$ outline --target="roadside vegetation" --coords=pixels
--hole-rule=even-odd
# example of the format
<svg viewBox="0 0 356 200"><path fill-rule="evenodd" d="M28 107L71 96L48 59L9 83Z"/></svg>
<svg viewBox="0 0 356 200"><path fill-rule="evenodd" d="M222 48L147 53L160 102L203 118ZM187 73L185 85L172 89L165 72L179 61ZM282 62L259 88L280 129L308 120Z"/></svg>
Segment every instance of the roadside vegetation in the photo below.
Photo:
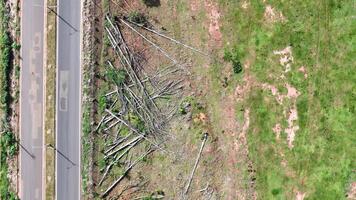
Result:
<svg viewBox="0 0 356 200"><path fill-rule="evenodd" d="M236 54L245 55L239 59L244 63L249 63L251 76L255 77L256 84L265 83L276 86L278 93L288 93L284 85L289 84L297 90L299 94L295 102L297 113L294 120L296 129L292 146L288 145L291 136L284 132L288 132L288 117L294 106L293 100L284 100L281 106L270 91L253 88L242 105L251 109L250 117L252 122L248 132L248 145L251 158L256 169L256 190L260 199L293 199L296 195L308 199L344 199L350 187L351 183L356 181L355 167L356 155L354 146L356 139L355 86L356 74L355 70L356 28L354 21L354 2L350 0L342 1L291 1L282 3L278 1L269 1L265 4L261 1L241 2L222 0L221 7L225 8L224 27L226 38L231 44L226 47L236 46ZM288 45L291 49L290 72L282 66L280 58L275 51L285 50ZM280 136L277 137L273 129L276 124L280 124ZM234 54L229 52L227 56L230 61ZM234 37L229 37L233 31ZM282 56L288 56L286 51Z"/></svg>
<svg viewBox="0 0 356 200"><path fill-rule="evenodd" d="M82 125L82 154L87 156L82 157L82 185L83 197L86 199L99 199L98 195L94 189L95 185L94 180L96 177L94 166L98 165L97 160L97 155L96 151L102 142L103 141L97 139L96 126L96 117L97 113L102 111L106 106L105 98L96 97L101 96L108 90L108 83L100 84L98 80L106 73L104 69L100 71L102 64L102 60L107 54L106 48L108 47L109 41L104 39L102 44L97 38L103 38L102 32L104 26L103 21L104 15L108 12L109 0L98 0L97 3L101 5L100 7L96 6L92 1L84 1L84 12L88 12L84 19L88 21L87 26L84 26L84 33L86 28L90 31L94 26L96 31L86 35L84 42L84 51L91 51L84 57L83 78L82 86L83 84ZM107 74L116 80L121 76L112 71L108 71Z"/></svg>
<svg viewBox="0 0 356 200"><path fill-rule="evenodd" d="M0 199L8 199L13 200L17 199L16 193L13 192L10 188L10 182L8 176L8 165L7 160L17 154L18 148L16 139L15 135L11 132L10 118L10 114L11 110L10 106L11 102L10 85L11 60L12 58L12 43L8 29L9 18L8 18L5 7L5 2L1 0L0 5L0 69L0 113L1 117L0 128L1 135L0 136Z"/></svg>
<svg viewBox="0 0 356 200"><path fill-rule="evenodd" d="M47 21L46 28L47 32L46 51L47 51L45 79L46 82L45 87L46 98L45 103L45 122L44 127L45 141L46 145L50 145L55 146L55 110L56 80L56 19L56 15L51 9L47 9ZM51 148L47 148L46 151L46 200L54 199L55 195L55 151ZM56 5L56 0L48 0L47 5L51 7Z"/></svg>

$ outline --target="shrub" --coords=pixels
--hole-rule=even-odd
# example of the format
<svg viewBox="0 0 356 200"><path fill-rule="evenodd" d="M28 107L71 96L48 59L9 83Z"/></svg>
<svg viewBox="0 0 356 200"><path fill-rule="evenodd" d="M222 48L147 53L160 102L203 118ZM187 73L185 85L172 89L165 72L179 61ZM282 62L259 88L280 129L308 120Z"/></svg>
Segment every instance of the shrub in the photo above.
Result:
<svg viewBox="0 0 356 200"><path fill-rule="evenodd" d="M141 132L145 132L146 129L145 124L139 117L133 114L130 114L129 116L129 120L134 127L139 131Z"/></svg>
<svg viewBox="0 0 356 200"><path fill-rule="evenodd" d="M242 65L240 61L232 61L233 66L233 70L235 74L239 74L238 73L242 72Z"/></svg>
<svg viewBox="0 0 356 200"><path fill-rule="evenodd" d="M156 7L160 6L160 0L143 0L143 2L146 6L151 7Z"/></svg>
<svg viewBox="0 0 356 200"><path fill-rule="evenodd" d="M143 24L146 25L148 21L146 16L142 13L136 11L132 11L134 12L129 13L128 18L131 21L139 24Z"/></svg>
<svg viewBox="0 0 356 200"><path fill-rule="evenodd" d="M17 142L15 136L12 132L7 131L2 134L0 140L0 145L6 154L10 156L14 156L17 152L18 148L17 146Z"/></svg>
<svg viewBox="0 0 356 200"><path fill-rule="evenodd" d="M8 113L6 107L8 107L7 103L8 104L10 100L9 85L10 64L11 50L11 41L9 36L7 32L3 32L1 33L0 42L0 47L1 51L0 58L0 82L1 86L0 90L1 94L0 102L5 109L5 114L7 114Z"/></svg>
<svg viewBox="0 0 356 200"><path fill-rule="evenodd" d="M103 95L99 97L98 102L98 106L100 112L101 110L101 112L105 110L107 107L107 97L106 99L105 95Z"/></svg>
<svg viewBox="0 0 356 200"><path fill-rule="evenodd" d="M118 70L118 71L115 69L109 69L106 73L107 79L111 81L115 84L119 86L120 85L123 83L124 83L126 76L126 71L124 70Z"/></svg>
<svg viewBox="0 0 356 200"><path fill-rule="evenodd" d="M15 42L13 42L11 46L12 48L18 51L20 50L21 46L19 43Z"/></svg>
<svg viewBox="0 0 356 200"><path fill-rule="evenodd" d="M225 49L224 56L225 57L223 57L225 61L228 61L232 63L233 71L236 75L237 74L243 71L242 65L240 61L240 55L236 49L232 51L226 50Z"/></svg>
<svg viewBox="0 0 356 200"><path fill-rule="evenodd" d="M9 131L9 123L8 119L10 107L10 81L11 59L12 44L10 36L7 30L8 26L9 18L5 8L5 1L0 1L0 21L2 22L0 25L0 107L4 116L1 119L2 127L1 125L0 129L6 131L0 134L0 199L18 200L16 193L11 191L10 186L9 180L7 176L8 171L7 158L13 156L17 153L18 149L17 142L14 134Z"/></svg>

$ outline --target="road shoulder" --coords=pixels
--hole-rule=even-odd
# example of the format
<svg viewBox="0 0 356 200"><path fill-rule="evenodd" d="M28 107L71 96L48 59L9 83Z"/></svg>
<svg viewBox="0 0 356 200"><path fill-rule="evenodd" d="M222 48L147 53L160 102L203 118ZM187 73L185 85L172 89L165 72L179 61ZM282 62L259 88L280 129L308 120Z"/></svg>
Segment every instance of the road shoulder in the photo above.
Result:
<svg viewBox="0 0 356 200"><path fill-rule="evenodd" d="M45 39L44 43L45 55L45 66L44 75L45 83L44 89L45 93L44 98L45 105L44 112L44 139L46 148L45 149L45 162L44 160L45 176L44 186L45 190L45 199L49 200L51 199L55 199L55 153L53 148L48 148L50 145L55 146L55 112L56 80L56 17L55 13L50 10L52 9L47 9L45 13ZM45 0L46 7L55 9L56 4L56 0Z"/></svg>

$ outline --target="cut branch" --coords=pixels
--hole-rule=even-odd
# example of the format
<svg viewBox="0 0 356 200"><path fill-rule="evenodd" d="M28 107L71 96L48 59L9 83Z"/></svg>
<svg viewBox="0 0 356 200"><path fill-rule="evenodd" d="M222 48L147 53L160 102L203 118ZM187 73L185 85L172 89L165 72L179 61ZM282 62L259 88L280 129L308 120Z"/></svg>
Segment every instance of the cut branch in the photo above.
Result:
<svg viewBox="0 0 356 200"><path fill-rule="evenodd" d="M149 28L143 25L136 23L132 21L123 19L124 20L133 24L150 32L158 35L159 36L169 40L177 44L181 45L185 47L201 54L205 56L207 56L209 55L203 52L202 51L190 46L183 43L177 40L167 36L155 30Z"/></svg>
<svg viewBox="0 0 356 200"><path fill-rule="evenodd" d="M116 185L120 183L132 168L140 161L148 155L154 151L154 149L149 149L149 150L133 162L124 172L122 176L121 176L108 188L107 189L101 196L101 197L105 197L111 192L113 188L115 188Z"/></svg>
<svg viewBox="0 0 356 200"><path fill-rule="evenodd" d="M186 187L184 192L184 196L186 196L188 194L191 183L197 167L200 159L201 157L202 152L208 137L208 135L206 132L203 137L203 140L201 145L200 150L198 155L194 166L189 179L188 182L188 183Z"/></svg>

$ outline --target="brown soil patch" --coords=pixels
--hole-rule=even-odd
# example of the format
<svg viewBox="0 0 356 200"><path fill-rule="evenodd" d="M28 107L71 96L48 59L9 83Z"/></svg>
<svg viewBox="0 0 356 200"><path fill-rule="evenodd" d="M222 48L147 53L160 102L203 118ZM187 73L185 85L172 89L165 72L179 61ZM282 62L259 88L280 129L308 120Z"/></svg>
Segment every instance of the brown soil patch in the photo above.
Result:
<svg viewBox="0 0 356 200"><path fill-rule="evenodd" d="M235 97L237 100L238 101L242 101L245 96L249 93L254 86L256 86L256 82L257 83L254 77L251 76L248 72L248 71L250 67L250 62L248 61L246 61L245 65L244 63L245 74L243 78L244 83L240 85L237 85L237 86L234 93Z"/></svg>
<svg viewBox="0 0 356 200"><path fill-rule="evenodd" d="M285 85L288 91L286 95L283 95L279 93L277 88L275 86L265 83L264 83L260 85L263 89L270 90L273 96L275 96L276 101L281 105L283 105L284 98L285 99L289 99L291 100L293 105L291 106L293 107L288 110L287 118L288 126L285 130L285 132L287 135L288 146L293 149L293 143L296 131L299 130L299 126L293 124L298 119L298 115L296 106L296 102L297 98L300 94L296 89L287 83ZM276 124L276 126L272 130L276 133L276 137L278 141L280 134L280 128L281 130L280 124Z"/></svg>
<svg viewBox="0 0 356 200"><path fill-rule="evenodd" d="M296 200L304 200L306 193L305 193L298 191L296 194Z"/></svg>
<svg viewBox="0 0 356 200"><path fill-rule="evenodd" d="M293 143L295 136L295 132L300 129L298 125L294 125L294 122L298 119L298 115L296 106L294 105L288 112L288 118L287 120L288 124L288 128L285 129L285 131L287 134L287 139L289 148L293 148Z"/></svg>
<svg viewBox="0 0 356 200"><path fill-rule="evenodd" d="M245 1L241 4L241 6L243 9L247 9L249 6L250 5L249 2Z"/></svg>
<svg viewBox="0 0 356 200"><path fill-rule="evenodd" d="M224 177L225 175L221 190L225 194L226 194L225 198L229 200L240 199L244 199L244 192L240 189L241 185L237 176L237 175L242 173L237 167L239 163L239 158L241 158L241 151L242 147L239 140L238 141L239 136L238 129L239 131L239 126L237 122L235 110L235 101L232 95L228 95L224 100L221 106L222 115L220 125L223 130L224 138L226 138L226 143L221 143L220 145L226 158L224 162L226 162L226 168L227 172L225 172ZM244 139L245 137L240 136ZM240 134L243 135L243 133Z"/></svg>
<svg viewBox="0 0 356 200"><path fill-rule="evenodd" d="M308 74L306 69L305 66L301 66L298 70L300 72L304 74L304 78L307 79L308 78Z"/></svg>
<svg viewBox="0 0 356 200"><path fill-rule="evenodd" d="M199 1L197 0L191 0L190 3L190 8L192 12L195 12L199 10Z"/></svg>
<svg viewBox="0 0 356 200"><path fill-rule="evenodd" d="M282 128L280 123L278 123L273 127L272 131L273 129L273 131L276 135L276 140L279 140L281 131L282 131Z"/></svg>
<svg viewBox="0 0 356 200"><path fill-rule="evenodd" d="M292 64L294 59L292 55L292 50L291 46L288 46L282 50L277 50L272 52L276 55L279 55L280 57L280 64L285 67L285 73L289 72L291 69L291 64Z"/></svg>
<svg viewBox="0 0 356 200"><path fill-rule="evenodd" d="M352 182L350 186L349 192L347 194L347 199L354 200L356 199L356 182Z"/></svg>
<svg viewBox="0 0 356 200"><path fill-rule="evenodd" d="M207 0L203 3L205 3L205 8L208 15L209 21L209 34L211 38L216 44L221 45L222 35L221 31L220 30L220 25L219 20L221 16L217 4L211 0Z"/></svg>
<svg viewBox="0 0 356 200"><path fill-rule="evenodd" d="M276 101L280 104L282 104L284 96L285 95L281 95L278 91L277 87L273 86L275 85L266 84L268 83L264 83L260 85L262 86L261 87L266 90L270 90L273 96L275 96Z"/></svg>
<svg viewBox="0 0 356 200"><path fill-rule="evenodd" d="M204 124L206 124L208 119L206 115L207 114L201 113L200 113L192 120L196 123L199 123L200 122Z"/></svg>
<svg viewBox="0 0 356 200"><path fill-rule="evenodd" d="M239 85L235 88L235 90L234 94L237 99L237 101L242 101L245 96L249 93L255 84L254 83L255 81L253 77L249 75L245 75L243 79L245 84Z"/></svg>
<svg viewBox="0 0 356 200"><path fill-rule="evenodd" d="M250 197L256 196L254 189L254 182L252 181L250 182L249 191L246 193L246 189L242 188L243 184L242 185L243 177L241 167L236 166L245 166L248 162L250 167L252 165L248 159L247 136L248 131L250 124L250 108L245 108L243 116L243 122L242 127L236 118L235 104L240 101L242 101L251 90L251 89L257 85L254 77L250 76L249 73L250 62L246 61L244 65L245 72L242 84L237 85L233 94L231 94L223 100L221 107L223 112L223 116L220 123L223 129L224 128L228 143L228 148L227 155L229 159L228 172L224 185L224 188L226 188L226 199L246 199ZM250 173L249 177L253 177L253 173Z"/></svg>
<svg viewBox="0 0 356 200"><path fill-rule="evenodd" d="M243 137L246 138L245 136L246 136L248 128L249 128L250 122L250 116L249 118L250 113L250 109L248 107L246 110L245 108L244 117L244 124L242 128L242 132L241 133L243 134L239 135Z"/></svg>
<svg viewBox="0 0 356 200"><path fill-rule="evenodd" d="M286 96L288 99L294 99L294 100L301 94L296 90L297 89L293 87L287 83L285 85L286 89L287 87L288 92Z"/></svg>
<svg viewBox="0 0 356 200"><path fill-rule="evenodd" d="M280 94L276 86L269 84L265 83L261 83L263 84L260 84L262 88L266 90L270 90L273 96L275 96L276 101L281 105L282 105L284 99L290 99L295 100L300 94L296 89L287 83L286 82L285 86L287 90L288 91L286 95Z"/></svg>
<svg viewBox="0 0 356 200"><path fill-rule="evenodd" d="M283 15L281 11L278 11L270 5L267 5L265 9L264 16L265 20L270 23L278 22L282 22L285 21L285 17Z"/></svg>
<svg viewBox="0 0 356 200"><path fill-rule="evenodd" d="M238 121L235 108L236 103L243 100L243 99L248 93L254 85L254 79L246 73L245 75L243 84L239 84L232 93L228 93L222 97L218 106L220 114L218 125L222 135L219 138L218 145L221 150L221 154L225 156L220 160L224 171L219 172L222 183L218 187L219 193L223 195L222 198L230 200L241 199L245 199L254 193L249 194L244 187L244 181L243 169L240 167L247 166L248 159L247 156L248 152L246 135L250 124L250 109L244 109L244 119L242 124ZM249 62L246 61L245 68L249 69Z"/></svg>

